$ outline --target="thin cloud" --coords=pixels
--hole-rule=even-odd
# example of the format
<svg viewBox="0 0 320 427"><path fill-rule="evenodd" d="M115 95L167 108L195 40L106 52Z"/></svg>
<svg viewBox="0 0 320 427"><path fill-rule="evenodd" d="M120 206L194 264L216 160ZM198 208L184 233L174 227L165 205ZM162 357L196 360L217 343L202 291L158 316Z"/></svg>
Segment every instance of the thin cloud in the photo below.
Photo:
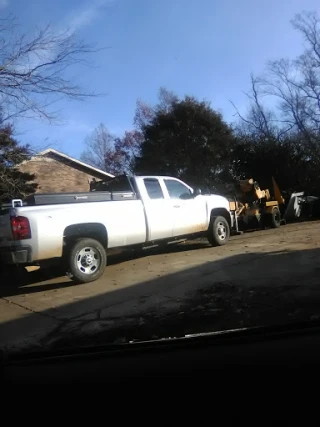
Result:
<svg viewBox="0 0 320 427"><path fill-rule="evenodd" d="M81 8L77 9L70 13L66 21L70 32L74 32L92 24L95 20L101 16L101 11L105 8L113 4L115 2L112 0L95 0L95 1L88 3Z"/></svg>
<svg viewBox="0 0 320 427"><path fill-rule="evenodd" d="M57 27L51 27L53 33L60 34L66 37L75 33L84 27L93 24L94 21L100 17L104 9L115 3L115 0L94 0L89 3L88 0L82 7L73 9ZM32 69L44 61L49 61L55 55L55 46L51 42L51 49L46 52L41 51L31 53L26 59L25 63L17 65L17 69L20 70ZM8 0L0 0L0 6L2 2L8 2Z"/></svg>

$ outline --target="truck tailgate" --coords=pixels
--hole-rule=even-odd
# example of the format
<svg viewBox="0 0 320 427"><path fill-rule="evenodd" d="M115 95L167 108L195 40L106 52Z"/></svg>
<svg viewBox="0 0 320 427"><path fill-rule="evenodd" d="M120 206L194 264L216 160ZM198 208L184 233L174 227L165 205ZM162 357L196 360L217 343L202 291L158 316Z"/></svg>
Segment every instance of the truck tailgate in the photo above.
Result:
<svg viewBox="0 0 320 427"><path fill-rule="evenodd" d="M0 209L0 264L29 264L32 258L32 251L31 246L27 242L27 240L15 240L12 229L11 218L12 214L16 213L11 209Z"/></svg>

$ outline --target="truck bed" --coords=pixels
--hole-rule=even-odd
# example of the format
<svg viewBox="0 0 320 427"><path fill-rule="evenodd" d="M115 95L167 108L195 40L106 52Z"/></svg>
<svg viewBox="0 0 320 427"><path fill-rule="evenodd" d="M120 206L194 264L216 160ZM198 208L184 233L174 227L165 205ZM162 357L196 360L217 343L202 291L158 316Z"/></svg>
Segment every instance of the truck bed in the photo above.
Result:
<svg viewBox="0 0 320 427"><path fill-rule="evenodd" d="M77 203L98 202L109 201L136 200L137 198L135 192L119 192L96 191L94 192L81 192L59 193L37 193L27 197L22 204L29 206L42 205L64 204Z"/></svg>
<svg viewBox="0 0 320 427"><path fill-rule="evenodd" d="M24 200L23 204L28 206L43 205L48 205L67 204L76 203L99 202L112 201L135 200L137 199L136 193L129 178L125 174L111 179L106 182L97 182L93 185L91 185L91 192L77 192L55 193L37 193L29 196Z"/></svg>

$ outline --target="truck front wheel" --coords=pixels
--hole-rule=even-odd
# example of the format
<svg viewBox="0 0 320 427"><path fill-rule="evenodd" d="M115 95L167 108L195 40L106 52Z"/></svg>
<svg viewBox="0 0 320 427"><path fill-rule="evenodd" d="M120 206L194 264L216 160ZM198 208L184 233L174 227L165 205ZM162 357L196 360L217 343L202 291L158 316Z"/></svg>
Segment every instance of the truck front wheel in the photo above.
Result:
<svg viewBox="0 0 320 427"><path fill-rule="evenodd" d="M86 283L94 281L101 277L105 269L107 260L106 252L101 243L94 239L84 238L76 241L70 249L68 256L68 265L69 273L73 281L77 283Z"/></svg>
<svg viewBox="0 0 320 427"><path fill-rule="evenodd" d="M213 246L220 246L224 245L228 242L230 235L230 228L228 222L224 217L220 216L215 216L217 217L211 217L211 219L208 230L208 239L209 243Z"/></svg>

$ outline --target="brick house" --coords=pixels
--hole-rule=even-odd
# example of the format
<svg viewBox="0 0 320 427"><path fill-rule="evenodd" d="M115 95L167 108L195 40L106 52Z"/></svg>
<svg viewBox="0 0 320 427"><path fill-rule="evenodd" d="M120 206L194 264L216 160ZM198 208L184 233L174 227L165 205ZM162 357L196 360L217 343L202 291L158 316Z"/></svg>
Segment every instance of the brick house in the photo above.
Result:
<svg viewBox="0 0 320 427"><path fill-rule="evenodd" d="M36 175L35 180L38 184L37 192L45 193L50 192L85 192L90 190L90 181L94 178L98 180L103 180L114 177L113 175L91 166L56 150L49 148L28 160L23 162L18 168L23 172L27 172Z"/></svg>

